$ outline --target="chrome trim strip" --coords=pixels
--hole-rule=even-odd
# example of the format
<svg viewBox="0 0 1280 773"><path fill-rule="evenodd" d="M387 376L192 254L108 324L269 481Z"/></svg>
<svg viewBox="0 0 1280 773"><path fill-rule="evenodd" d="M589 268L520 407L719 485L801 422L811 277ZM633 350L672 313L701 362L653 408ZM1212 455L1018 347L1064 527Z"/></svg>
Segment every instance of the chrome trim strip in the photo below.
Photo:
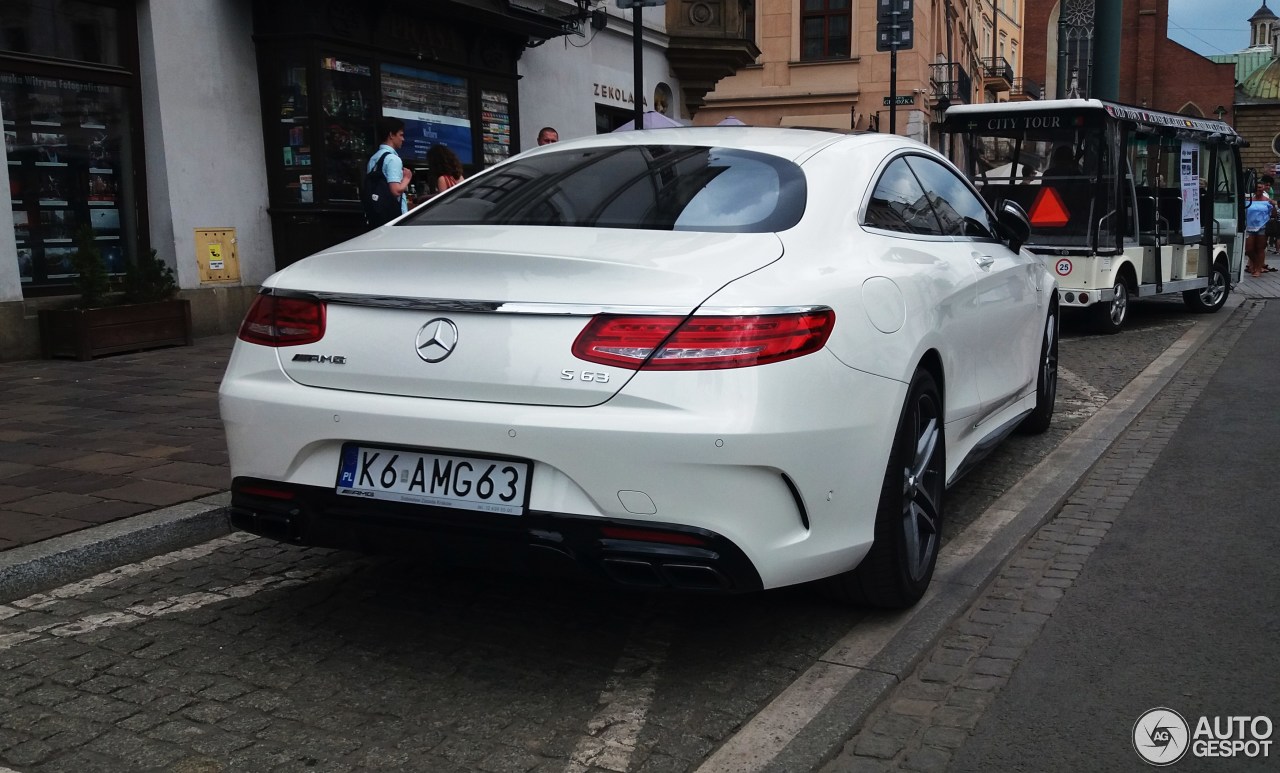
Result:
<svg viewBox="0 0 1280 773"><path fill-rule="evenodd" d="M491 313L548 316L593 316L599 314L654 315L683 316L690 314L690 308L670 306L612 305L464 300L371 295L325 292L309 292L267 287L262 293L288 297L308 297L334 304L431 312L462 313ZM830 307L823 305L802 306L720 307L701 307L694 311L695 316L756 315L804 313L827 311Z"/></svg>

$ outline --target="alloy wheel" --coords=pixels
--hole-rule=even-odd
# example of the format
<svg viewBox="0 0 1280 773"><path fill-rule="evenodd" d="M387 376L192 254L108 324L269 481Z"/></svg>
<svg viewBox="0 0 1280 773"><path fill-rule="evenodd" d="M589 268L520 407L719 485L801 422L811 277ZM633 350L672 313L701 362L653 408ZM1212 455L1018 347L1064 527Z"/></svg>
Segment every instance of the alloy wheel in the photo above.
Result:
<svg viewBox="0 0 1280 773"><path fill-rule="evenodd" d="M1128 300L1128 291L1127 286L1122 282L1117 282L1113 290L1114 296L1110 308L1110 315L1112 325L1119 327L1124 321L1127 314Z"/></svg>
<svg viewBox="0 0 1280 773"><path fill-rule="evenodd" d="M1215 268L1211 273L1208 286L1201 292L1200 296L1204 305L1211 308L1215 307L1222 302L1224 296L1227 291L1227 278L1225 274Z"/></svg>
<svg viewBox="0 0 1280 773"><path fill-rule="evenodd" d="M941 501L944 473L942 469L941 438L941 416L938 404L930 394L921 394L913 405L911 421L914 450L909 467L904 468L902 525L908 573L913 581L919 581L929 572L939 544L940 516L938 505Z"/></svg>
<svg viewBox="0 0 1280 773"><path fill-rule="evenodd" d="M1050 315L1046 323L1044 346L1044 354L1041 365L1041 377L1044 390L1043 398L1046 405L1053 405L1056 399L1058 360L1058 351L1056 329L1057 315Z"/></svg>

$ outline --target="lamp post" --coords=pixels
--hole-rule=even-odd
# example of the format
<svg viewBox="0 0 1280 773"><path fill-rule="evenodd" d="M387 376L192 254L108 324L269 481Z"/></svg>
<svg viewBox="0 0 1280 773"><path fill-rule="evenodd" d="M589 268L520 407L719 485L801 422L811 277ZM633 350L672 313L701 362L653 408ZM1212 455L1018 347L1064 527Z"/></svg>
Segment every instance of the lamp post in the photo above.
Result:
<svg viewBox="0 0 1280 773"><path fill-rule="evenodd" d="M643 38L642 8L646 6L656 7L665 5L666 0L615 0L618 9L633 9L633 68L634 72L633 99L634 129L639 130L644 129L643 122Z"/></svg>
<svg viewBox="0 0 1280 773"><path fill-rule="evenodd" d="M1228 111L1223 105L1218 105L1213 111L1216 115L1219 121L1224 121L1224 117Z"/></svg>

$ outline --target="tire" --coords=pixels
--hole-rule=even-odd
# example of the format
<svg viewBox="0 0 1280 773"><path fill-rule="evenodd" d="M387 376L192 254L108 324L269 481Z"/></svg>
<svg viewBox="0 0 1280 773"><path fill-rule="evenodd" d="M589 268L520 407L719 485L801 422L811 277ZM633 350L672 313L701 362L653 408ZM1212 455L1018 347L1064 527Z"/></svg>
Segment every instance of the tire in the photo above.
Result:
<svg viewBox="0 0 1280 773"><path fill-rule="evenodd" d="M873 545L860 566L832 579L843 599L860 605L887 608L905 608L913 605L923 596L931 579L939 551L944 503L946 466L943 427L943 403L934 377L927 370L919 370L913 377L897 428L882 486L877 512Z"/></svg>
<svg viewBox="0 0 1280 773"><path fill-rule="evenodd" d="M1104 334L1115 334L1120 332L1127 318L1130 296L1129 286L1122 278L1118 278L1115 282L1113 289L1113 298L1111 302L1095 304L1090 310L1092 325L1096 332Z"/></svg>
<svg viewBox="0 0 1280 773"><path fill-rule="evenodd" d="M1209 279L1209 284L1206 288L1184 291L1183 296L1184 302L1190 310L1200 313L1214 313L1224 306L1230 292L1229 281L1226 270L1221 263L1215 263Z"/></svg>
<svg viewBox="0 0 1280 773"><path fill-rule="evenodd" d="M1025 417L1019 426L1018 431L1025 434L1040 434L1048 430L1052 420L1056 399L1058 359L1058 320L1057 307L1051 308L1046 320L1039 361L1036 391L1036 405L1032 412Z"/></svg>

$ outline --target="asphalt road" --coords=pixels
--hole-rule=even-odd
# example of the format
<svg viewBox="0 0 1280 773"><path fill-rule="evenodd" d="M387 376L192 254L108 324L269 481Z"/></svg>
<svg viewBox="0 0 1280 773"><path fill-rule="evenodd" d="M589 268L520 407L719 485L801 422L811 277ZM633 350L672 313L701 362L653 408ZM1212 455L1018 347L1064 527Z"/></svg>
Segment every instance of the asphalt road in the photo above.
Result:
<svg viewBox="0 0 1280 773"><path fill-rule="evenodd" d="M408 561L286 546L240 534L138 564L0 607L0 763L21 771L219 770L690 771L790 685L864 617L803 588L730 598L629 594L565 581L443 570ZM1116 337L1084 336L1068 321L1062 343L1059 417L1050 433L1036 438L1015 437L951 492L950 539L1199 320L1174 303L1137 304L1130 329Z"/></svg>

